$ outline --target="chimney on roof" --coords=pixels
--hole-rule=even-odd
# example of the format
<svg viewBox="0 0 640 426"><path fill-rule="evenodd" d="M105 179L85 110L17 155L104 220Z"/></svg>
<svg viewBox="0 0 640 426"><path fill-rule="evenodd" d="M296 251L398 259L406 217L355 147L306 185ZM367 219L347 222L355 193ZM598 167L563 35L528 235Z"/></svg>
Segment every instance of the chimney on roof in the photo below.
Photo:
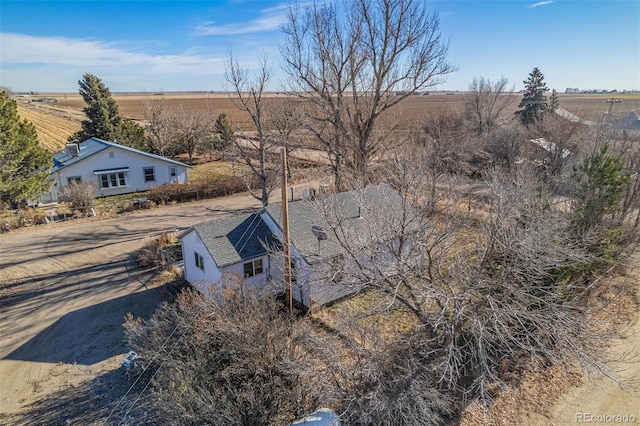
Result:
<svg viewBox="0 0 640 426"><path fill-rule="evenodd" d="M78 156L80 151L80 148L78 143L71 143L66 145L66 151L69 156L73 158Z"/></svg>

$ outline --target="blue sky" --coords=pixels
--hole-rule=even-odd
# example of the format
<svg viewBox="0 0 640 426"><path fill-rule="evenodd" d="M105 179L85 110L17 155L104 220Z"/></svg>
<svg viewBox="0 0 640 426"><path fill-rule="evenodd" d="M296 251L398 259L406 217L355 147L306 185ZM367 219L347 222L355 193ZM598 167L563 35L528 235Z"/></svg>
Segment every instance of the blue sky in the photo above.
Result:
<svg viewBox="0 0 640 426"><path fill-rule="evenodd" d="M274 0L164 1L141 0L81 1L22 1L0 0L0 84L16 91L77 92L79 79L87 72L99 76L113 92L142 91L224 90L224 62L231 51L243 66L250 68L257 66L259 57L264 54L273 68L272 90L280 90L280 56L278 47L284 38L278 26L285 21L286 3ZM428 2L429 7L439 13L441 35L450 40L449 61L458 67L437 90L465 90L473 78L481 76L495 80L504 75L519 91L531 70L537 66L544 73L547 86L563 92L567 87L640 90L640 1L636 0L473 1L441 0Z"/></svg>

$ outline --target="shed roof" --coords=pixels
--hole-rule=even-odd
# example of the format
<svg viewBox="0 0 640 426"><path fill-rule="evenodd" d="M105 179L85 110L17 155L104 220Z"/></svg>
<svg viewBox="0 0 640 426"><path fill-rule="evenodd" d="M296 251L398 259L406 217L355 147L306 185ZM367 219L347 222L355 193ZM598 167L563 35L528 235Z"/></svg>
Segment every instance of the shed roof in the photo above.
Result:
<svg viewBox="0 0 640 426"><path fill-rule="evenodd" d="M392 187L386 184L374 186L363 189L334 194L326 198L313 201L306 201L302 200L289 203L289 222L291 242L297 251L310 263L342 254L342 250L335 237L330 230L330 226L322 211L329 211L331 215L331 221L339 221L344 228L352 235L361 235L370 234L373 230L382 242L386 237L384 229L370 230L371 224L377 222L374 218L380 215L380 212L401 211L402 198ZM266 210L280 229L282 220L281 203L267 206ZM313 226L318 226L326 231L327 239L320 242L312 230ZM323 208L322 203L331 204L329 209Z"/></svg>
<svg viewBox="0 0 640 426"><path fill-rule="evenodd" d="M208 250L218 267L222 267L248 260L265 255L267 251L266 247L274 247L280 244L260 216L261 211L252 214L198 224L193 227Z"/></svg>

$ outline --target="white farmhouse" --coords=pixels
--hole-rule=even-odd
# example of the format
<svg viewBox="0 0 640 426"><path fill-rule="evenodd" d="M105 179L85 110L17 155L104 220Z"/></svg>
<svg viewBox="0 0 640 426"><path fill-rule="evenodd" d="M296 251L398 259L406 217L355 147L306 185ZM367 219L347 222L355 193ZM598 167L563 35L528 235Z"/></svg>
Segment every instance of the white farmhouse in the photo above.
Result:
<svg viewBox="0 0 640 426"><path fill-rule="evenodd" d="M288 203L292 270L292 296L295 301L308 309L327 304L360 291L363 286L358 282L346 282L340 275L340 271L351 268L343 254L343 249L332 232L329 224L320 212L321 203L331 202L332 212L338 215L343 230L354 235L354 240L358 239L358 235L372 235L369 227L379 212L400 211L402 199L389 185L378 185L364 190L341 193L330 196L330 202L326 199L313 201L300 200ZM219 288L226 274L238 277L246 287L261 291L283 292L282 219L281 204L275 204L249 215L199 224L190 228L180 236L184 261L185 279L206 295ZM363 244L370 244L378 259L383 259L390 236L384 230L374 229L374 239L362 240Z"/></svg>
<svg viewBox="0 0 640 426"><path fill-rule="evenodd" d="M51 176L53 183L51 190L42 194L39 201L44 203L57 201L60 188L65 185L76 182L95 182L97 186L96 197L101 197L149 190L154 187L170 182L183 184L188 182L188 170L191 166L163 157L138 150L125 146L95 138L91 138L79 144L68 144L65 150L54 155Z"/></svg>

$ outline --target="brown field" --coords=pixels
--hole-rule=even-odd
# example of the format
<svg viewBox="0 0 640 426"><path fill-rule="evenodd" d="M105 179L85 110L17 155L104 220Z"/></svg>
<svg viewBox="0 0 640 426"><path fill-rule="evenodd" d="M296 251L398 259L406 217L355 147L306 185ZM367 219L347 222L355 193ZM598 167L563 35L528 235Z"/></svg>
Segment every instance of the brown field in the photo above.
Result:
<svg viewBox="0 0 640 426"><path fill-rule="evenodd" d="M21 119L25 119L34 124L41 144L45 148L51 152L57 152L63 149L68 137L77 131L81 129L80 123L84 115L68 108L61 108L48 105L50 104L43 105L32 103L22 102L18 102L18 113Z"/></svg>
<svg viewBox="0 0 640 426"><path fill-rule="evenodd" d="M80 128L80 121L85 118L81 110L84 106L84 102L79 94L69 93L42 93L39 97L51 97L56 103L29 103L24 99L19 100L19 115L34 123L44 146L51 151L57 151L63 148L68 136ZM163 99L170 108L183 105L196 109L211 110L212 117L224 111L233 123L243 130L251 130L251 123L248 116L237 108L227 93L166 93L162 94L142 93L116 93L112 95L117 102L121 115L140 122L144 121L143 106L145 101ZM464 107L464 92L455 92L447 93L440 92L427 95L410 96L405 102L385 114L382 119L404 127L413 127L419 125L426 117L453 111L462 111ZM640 113L640 94L601 95L581 94L559 94L560 107L584 119L597 121L607 114L619 118L633 111ZM267 95L270 102L288 102L289 97L276 93ZM515 100L507 112L508 117L516 110L521 94L514 94ZM621 103L608 103L607 100L613 97L621 99Z"/></svg>

